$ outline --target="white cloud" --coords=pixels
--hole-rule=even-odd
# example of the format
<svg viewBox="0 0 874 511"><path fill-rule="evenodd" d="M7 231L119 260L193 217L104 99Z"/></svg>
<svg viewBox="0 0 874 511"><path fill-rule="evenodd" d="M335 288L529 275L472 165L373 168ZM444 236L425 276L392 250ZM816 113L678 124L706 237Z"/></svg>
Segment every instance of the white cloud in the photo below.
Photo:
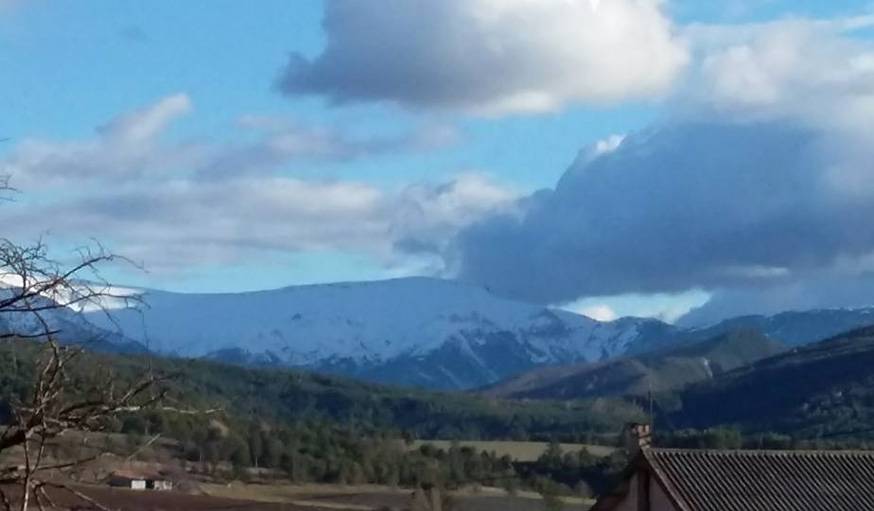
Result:
<svg viewBox="0 0 874 511"><path fill-rule="evenodd" d="M461 138L454 126L435 124L426 124L396 135L380 136L355 136L336 127L312 126L297 124L285 119L257 116L245 116L238 121L241 128L256 132L259 136L255 142L244 144L229 144L213 148L209 157L200 167L201 178L219 178L225 175L239 175L264 172L294 161L313 163L348 161L365 157L404 152L427 152L453 145Z"/></svg>
<svg viewBox="0 0 874 511"><path fill-rule="evenodd" d="M618 317L617 313L612 309L609 306L601 304L582 308L581 310L575 311L593 319L600 321L611 321L617 319Z"/></svg>
<svg viewBox="0 0 874 511"><path fill-rule="evenodd" d="M791 117L800 122L843 129L873 128L874 124L874 49L867 40L853 37L854 32L874 26L874 17L863 16L826 21L803 19L789 19L766 23L737 26L691 26L686 32L689 40L693 41L699 54L699 60L690 79L680 93L684 101L691 101L697 109L713 108L723 114L751 118Z"/></svg>
<svg viewBox="0 0 874 511"><path fill-rule="evenodd" d="M610 296L596 296L579 299L569 303L558 305L558 307L603 321L608 321L622 317L649 317L672 323L692 310L700 307L710 300L710 294L697 289L681 293L629 294Z"/></svg>
<svg viewBox="0 0 874 511"><path fill-rule="evenodd" d="M871 197L874 186L874 177L862 163L874 158L874 149L869 141L870 133L874 132L874 46L868 38L855 36L858 31L874 27L874 15L828 20L792 19L736 27L714 26L697 26L688 30L688 37L695 42L702 55L688 86L679 91L686 111L699 118L715 116L741 122L778 120L821 133L823 140L821 150L830 167L823 174L823 181L843 192L861 197Z"/></svg>
<svg viewBox="0 0 874 511"><path fill-rule="evenodd" d="M453 235L459 230L496 211L509 211L518 195L515 191L498 183L481 173L467 173L458 176L450 182L439 185L427 184L414 184L404 188L392 206L393 216L392 225L393 235L398 246L411 253L425 253L437 255L446 250Z"/></svg>
<svg viewBox="0 0 874 511"><path fill-rule="evenodd" d="M162 134L173 121L190 112L192 103L185 94L177 94L162 99L153 104L115 118L97 129L97 136L92 139L62 142L28 139L21 142L0 164L0 173L10 176L18 187L29 190L51 186L68 186L96 180L117 182L140 178L162 172L169 172L181 166L194 165L202 158L202 147L186 144L163 144L159 150L157 145Z"/></svg>
<svg viewBox="0 0 874 511"><path fill-rule="evenodd" d="M189 113L193 108L190 98L184 94L174 94L158 101L154 104L120 116L97 130L103 135L124 144L138 144L152 141L158 135L174 120Z"/></svg>
<svg viewBox="0 0 874 511"><path fill-rule="evenodd" d="M299 125L275 118L244 117L240 124L246 129L255 129L255 141L245 146L206 142L183 144L165 140L173 121L192 111L191 99L179 93L115 118L98 129L93 139L57 142L28 140L13 148L0 165L28 195L41 195L42 201L25 201L5 205L6 235L21 239L46 232L66 240L97 238L154 270L233 262L267 253L343 250L368 254L386 264L404 265L408 254L434 253L450 239L458 229L468 226L489 212L513 202L515 193L480 173L464 173L444 182L407 184L397 190L352 180L300 179L278 171L289 161L333 161L408 150L429 150L454 141L453 128L430 125L389 138L356 138L342 131Z"/></svg>
<svg viewBox="0 0 874 511"><path fill-rule="evenodd" d="M406 152L433 151L456 143L460 136L453 126L426 123L395 135L379 136L355 136L340 128L298 124L279 118L243 116L236 127L247 132L239 138L255 138L250 143L219 143L201 139L196 142L164 140L173 123L194 111L191 99L186 94L174 94L128 113L121 114L96 129L96 135L89 139L69 141L26 139L16 146L0 163L0 175L10 176L20 188L31 191L49 186L78 186L100 182L111 182L115 185L147 178L158 181L195 174L201 179L218 179L249 174L269 175L292 163L302 163L348 161L364 157Z"/></svg>
<svg viewBox="0 0 874 511"><path fill-rule="evenodd" d="M471 224L492 210L510 202L511 192L478 175L462 175L447 183L415 184L396 192L355 181L314 181L283 177L252 178L248 177L214 181L170 180L153 187L134 185L40 208L12 205L6 210L7 218L14 227L7 230L13 235L25 236L29 233L47 231L72 239L97 237L110 243L118 251L157 271L198 265L230 263L275 252L294 252L336 250L365 253L387 264L404 264L405 254L434 254L459 229Z"/></svg>
<svg viewBox="0 0 874 511"><path fill-rule="evenodd" d="M278 85L288 94L319 94L339 103L351 101L390 101L413 107L459 109L484 114L526 113L556 110L572 103L600 104L659 96L667 91L688 60L684 42L676 36L671 21L663 14L661 0L613 0L601 3L586 0L385 0L377 6L364 3L328 0L324 23L328 42L323 53L312 60L293 54Z"/></svg>

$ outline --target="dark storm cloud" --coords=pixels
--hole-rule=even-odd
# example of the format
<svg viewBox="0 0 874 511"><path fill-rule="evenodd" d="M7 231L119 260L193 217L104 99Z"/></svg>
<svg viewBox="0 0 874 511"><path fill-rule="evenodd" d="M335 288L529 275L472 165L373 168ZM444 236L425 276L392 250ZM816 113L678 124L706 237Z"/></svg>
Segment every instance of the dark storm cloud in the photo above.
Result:
<svg viewBox="0 0 874 511"><path fill-rule="evenodd" d="M613 152L615 137L596 146L599 157L581 156L554 188L531 196L521 216L496 215L460 232L447 258L459 276L512 296L551 303L565 302L584 297L699 290L713 294L713 299L690 316L690 320L709 321L740 312L762 312L814 306L873 304L874 295L854 283L867 280L874 269L874 230L870 221L874 208L874 46L858 32L874 25L871 15L830 20L791 19L739 26L695 25L684 29L695 56L685 79L667 104L664 120L648 130L627 137Z"/></svg>
<svg viewBox="0 0 874 511"><path fill-rule="evenodd" d="M522 217L496 216L462 232L456 240L456 263L460 278L478 282L511 296L547 302L569 301L582 296L598 296L635 292L681 291L695 287L708 289L789 282L798 274L830 269L839 259L853 260L874 251L874 230L870 223L874 207L871 194L850 192L844 185L859 174L861 162L832 159L831 143L821 132L785 122L676 123L628 137L615 151L571 166L554 190L539 194Z"/></svg>

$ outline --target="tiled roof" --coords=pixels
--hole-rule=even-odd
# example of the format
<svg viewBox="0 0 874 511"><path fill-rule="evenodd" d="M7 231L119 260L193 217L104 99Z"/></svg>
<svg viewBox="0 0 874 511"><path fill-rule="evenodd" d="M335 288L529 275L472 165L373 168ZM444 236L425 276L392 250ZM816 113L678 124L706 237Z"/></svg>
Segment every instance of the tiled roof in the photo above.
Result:
<svg viewBox="0 0 874 511"><path fill-rule="evenodd" d="M866 451L753 451L662 449L645 449L643 455L655 476L659 479L671 497L684 511L801 511L874 510L874 452Z"/></svg>

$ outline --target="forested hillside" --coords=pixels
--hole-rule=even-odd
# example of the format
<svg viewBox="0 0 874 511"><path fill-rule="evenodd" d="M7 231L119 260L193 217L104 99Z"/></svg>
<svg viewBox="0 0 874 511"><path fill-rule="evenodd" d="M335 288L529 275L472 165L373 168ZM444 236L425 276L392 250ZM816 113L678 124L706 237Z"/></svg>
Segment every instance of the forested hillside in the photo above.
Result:
<svg viewBox="0 0 874 511"><path fill-rule="evenodd" d="M85 353L76 361L78 373L85 375L100 371L112 371L120 381L146 370L171 377L166 383L171 401L206 409L221 408L229 419L257 418L270 423L337 422L349 427L393 432L419 438L510 439L561 439L569 441L582 440L598 434L613 434L625 421L642 418L638 407L620 402L596 399L569 403L508 401L463 394L442 393L390 387L293 370L244 368L210 361L155 358L136 356ZM0 396L19 395L24 390L33 367L34 346L26 342L0 344Z"/></svg>
<svg viewBox="0 0 874 511"><path fill-rule="evenodd" d="M454 485L481 483L565 493L578 484L597 486L606 484L606 475L622 466L622 458L601 459L582 452L561 453L554 447L538 461L520 463L509 457L453 446L445 451L425 445L416 450L404 445L403 438L528 439L579 441L614 441L624 422L643 419L639 407L619 401L595 400L570 403L503 401L461 394L446 394L391 388L294 371L244 368L200 360L192 361L90 353L85 352L73 362L69 392L75 393L79 383L111 372L119 385L146 371L168 378L162 386L168 393L163 404L200 413L182 414L166 410L127 415L106 428L126 435L126 445L107 444L102 449L123 455L150 436L161 435L173 451L174 457L204 464L213 477L246 478L245 467L258 466L278 471L294 481L386 484L408 486L427 484ZM5 402L26 398L38 350L32 341L0 343L0 423L10 419ZM573 471L561 473L564 466L575 467Z"/></svg>
<svg viewBox="0 0 874 511"><path fill-rule="evenodd" d="M807 438L832 438L839 440L854 438L874 438L874 330L871 326L771 357L728 373L719 378L690 387L680 393L673 402L667 397L663 400L668 412L664 415L667 426L674 428L694 427L699 428L720 425L734 425L747 432L772 431Z"/></svg>
<svg viewBox="0 0 874 511"><path fill-rule="evenodd" d="M573 399L614 396L642 396L652 392L661 392L680 388L688 384L713 378L723 373L778 353L786 349L785 345L754 330L738 330L722 334L705 341L666 348L652 353L626 357L595 364L583 364L545 368L525 373L484 390L485 395L508 398Z"/></svg>

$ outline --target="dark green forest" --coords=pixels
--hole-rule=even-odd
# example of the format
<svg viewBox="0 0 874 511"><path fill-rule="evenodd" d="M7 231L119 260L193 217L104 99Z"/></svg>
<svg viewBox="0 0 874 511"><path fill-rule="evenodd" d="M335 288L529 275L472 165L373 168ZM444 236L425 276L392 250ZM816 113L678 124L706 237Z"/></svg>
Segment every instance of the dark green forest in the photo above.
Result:
<svg viewBox="0 0 874 511"><path fill-rule="evenodd" d="M614 435L625 423L644 419L643 409L633 403L609 399L592 399L569 402L504 400L459 393L444 393L384 386L335 377L284 369L246 368L209 361L83 352L72 369L77 378L100 380L108 370L120 385L148 372L168 377L162 386L168 393L166 402L204 409L220 408L230 421L252 418L271 424L332 423L360 432L382 432L408 438L531 440L573 442L597 442L601 437ZM40 350L33 343L25 342L0 343L0 396L22 396L26 393L33 376L34 358Z"/></svg>
<svg viewBox="0 0 874 511"><path fill-rule="evenodd" d="M830 446L865 446L874 439L874 326L852 331L818 343L796 348L727 373L718 378L687 387L683 390L658 396L662 429L674 430L711 428L719 426L736 428L750 438L779 435L792 439L792 444Z"/></svg>
<svg viewBox="0 0 874 511"><path fill-rule="evenodd" d="M557 454L557 442L615 443L624 423L643 419L640 407L620 400L595 399L569 403L538 401L524 402L387 387L291 370L244 368L208 361L85 352L73 361L69 389L94 388L88 382L113 380L120 388L147 372L166 378L154 392L167 391L164 403L177 408L213 411L205 414L180 414L160 409L122 416L106 426L106 431L126 434L130 448L154 434L175 441L175 457L202 463L216 477L246 478L248 467L270 468L296 482L369 483L409 486L484 484L562 494L604 488L608 475L623 465L623 457L598 458L583 451ZM31 341L0 343L0 421L8 420L11 399L26 399L41 350ZM408 442L415 439L500 439L553 441L553 446L540 461L524 463L459 445L443 450L427 445L412 450ZM219 467L232 466L232 473ZM120 450L116 444L106 450Z"/></svg>
<svg viewBox="0 0 874 511"><path fill-rule="evenodd" d="M622 448L609 457L595 457L585 450L563 453L557 442L620 445L620 433L627 422L650 420L646 413L652 409L657 447L786 449L866 447L874 446L874 328L866 328L760 360L684 387L656 393L568 400L517 400L389 387L293 370L236 367L212 361L84 352L71 363L69 393L110 377L120 388L148 372L165 378L155 392L166 391L165 403L178 408L214 411L207 414L184 414L155 410L123 416L105 426L107 431L125 434L132 445L155 434L172 440L176 458L197 462L217 477L246 479L249 467L269 468L275 476L301 482L368 483L409 486L482 484L557 494L597 493L606 489L628 460ZM9 420L9 401L26 398L41 351L32 340L0 343L0 423ZM523 462L457 445L442 450L427 444L413 449L409 441L416 439L471 440L533 440L551 442L539 460Z"/></svg>

